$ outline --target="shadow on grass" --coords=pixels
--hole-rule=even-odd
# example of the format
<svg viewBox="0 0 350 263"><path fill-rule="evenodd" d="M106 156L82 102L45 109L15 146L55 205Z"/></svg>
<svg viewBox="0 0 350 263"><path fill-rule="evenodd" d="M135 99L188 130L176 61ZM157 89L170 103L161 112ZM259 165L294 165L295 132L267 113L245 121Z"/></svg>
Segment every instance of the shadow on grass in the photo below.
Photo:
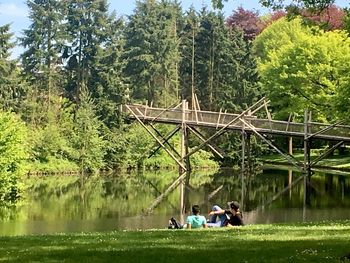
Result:
<svg viewBox="0 0 350 263"><path fill-rule="evenodd" d="M70 247L66 241L61 244L48 244L41 242L35 245L25 245L21 247L8 246L7 251L1 251L0 261L7 262L119 262L123 263L138 262L153 263L160 262L164 263L201 262L300 262L340 262L340 260L347 260L349 257L348 245L341 241L247 241L239 240L232 238L223 237L223 239L204 240L202 239L194 240L190 237L190 242L174 239L162 240L158 242L144 240L124 243L120 240L117 242L111 241L95 242L84 242L84 244L78 244L73 241Z"/></svg>

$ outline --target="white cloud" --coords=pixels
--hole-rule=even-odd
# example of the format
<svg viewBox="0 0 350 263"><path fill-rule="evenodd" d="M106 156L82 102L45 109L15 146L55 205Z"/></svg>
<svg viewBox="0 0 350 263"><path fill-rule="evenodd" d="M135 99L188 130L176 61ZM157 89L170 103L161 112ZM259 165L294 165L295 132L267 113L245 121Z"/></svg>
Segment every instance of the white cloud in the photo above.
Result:
<svg viewBox="0 0 350 263"><path fill-rule="evenodd" d="M16 17L27 17L28 15L26 6L21 6L11 3L5 4L1 4L0 2L0 14L1 16Z"/></svg>

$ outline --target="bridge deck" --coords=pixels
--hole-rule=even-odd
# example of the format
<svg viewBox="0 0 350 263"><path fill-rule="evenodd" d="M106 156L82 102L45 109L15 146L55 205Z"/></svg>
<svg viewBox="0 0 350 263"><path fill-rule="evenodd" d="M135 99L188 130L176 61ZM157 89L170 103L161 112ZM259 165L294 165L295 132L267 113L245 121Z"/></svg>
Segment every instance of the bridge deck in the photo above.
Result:
<svg viewBox="0 0 350 263"><path fill-rule="evenodd" d="M185 117L185 123L191 126L207 127L219 129L228 126L225 128L232 130L242 130L243 123L239 120L227 126L231 122L241 114L224 113L205 111L186 110ZM256 116L244 115L243 119L247 122L254 126L255 130L262 134L280 135L294 137L304 137L304 123L281 121L257 118ZM133 112L137 117L145 122L149 122L175 124L182 124L182 110L178 108L172 109L157 108L134 104L132 105L123 106L123 111L127 113ZM350 142L350 126L344 125L338 125L331 127L334 125L314 122L310 122L308 125L308 136L314 135L314 138L326 140ZM250 127L244 127L247 132L252 131ZM319 132L329 127L331 129L319 133ZM134 118L136 117L130 114L130 118Z"/></svg>

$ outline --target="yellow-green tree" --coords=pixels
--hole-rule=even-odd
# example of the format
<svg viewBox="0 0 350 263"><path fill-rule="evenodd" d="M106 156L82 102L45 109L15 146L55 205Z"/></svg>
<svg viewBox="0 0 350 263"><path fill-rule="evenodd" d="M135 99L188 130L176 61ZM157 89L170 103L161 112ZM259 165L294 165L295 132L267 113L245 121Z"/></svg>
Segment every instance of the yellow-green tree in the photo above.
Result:
<svg viewBox="0 0 350 263"><path fill-rule="evenodd" d="M24 169L24 162L27 158L26 137L27 130L25 126L14 113L4 112L0 111L0 187L0 206L9 204L17 199L20 195L19 179Z"/></svg>
<svg viewBox="0 0 350 263"><path fill-rule="evenodd" d="M325 32L316 27L306 27L299 18L289 21L286 19L282 18L263 31L263 32L255 41L255 50L258 57L258 69L261 76L261 83L264 90L272 102L276 115L281 118L287 118L290 112L303 116L304 109L307 108L313 112L314 119L329 121L344 117L342 105L338 103L339 99L343 97L347 88L350 84L350 77L348 73L350 70L350 41L345 32L339 31Z"/></svg>

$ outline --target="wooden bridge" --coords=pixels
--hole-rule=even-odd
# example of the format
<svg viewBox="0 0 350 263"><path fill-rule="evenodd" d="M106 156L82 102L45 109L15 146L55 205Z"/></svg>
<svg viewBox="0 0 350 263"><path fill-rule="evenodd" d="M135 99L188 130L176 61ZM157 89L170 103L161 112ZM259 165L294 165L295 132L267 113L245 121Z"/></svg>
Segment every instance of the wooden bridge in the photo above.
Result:
<svg viewBox="0 0 350 263"><path fill-rule="evenodd" d="M254 133L254 131L264 134L279 135L291 137L305 137L305 123L300 123L296 122L272 120L271 118L258 118L251 113L241 114L235 114L223 112L216 112L186 109L184 119L183 118L183 113L181 108L162 108L150 107L146 105L140 105L134 104L124 106L124 112L131 113L130 118L138 118L146 123L153 123L180 124L184 122L190 126L210 128L218 129L223 128L230 130L242 130L243 125L246 132ZM328 141L339 141L350 142L350 126L338 124L327 124L315 122L307 122L307 136Z"/></svg>
<svg viewBox="0 0 350 263"><path fill-rule="evenodd" d="M268 110L268 102L264 97L242 112L237 114L229 113L221 111L217 112L207 111L201 111L198 102L192 103L195 107L189 110L187 101L182 101L179 105L174 105L168 108L160 108L137 104L131 104L123 105L122 109L130 118L138 121L152 137L156 140L159 145L151 155L162 147L179 166L179 178L172 183L167 190L156 199L149 209L150 211L159 204L162 199L177 186L180 185L180 202L181 206L180 211L184 211L183 179L190 170L190 164L189 157L196 152L206 146L215 154L223 158L222 152L211 142L216 138L228 131L239 131L242 135L242 147L241 151L242 155L242 179L245 168L246 152L248 153L248 162L250 158L250 135L253 134L258 137L280 154L291 164L304 174L305 181L311 176L313 167L321 160L327 156L340 146L350 142L350 126L344 125L340 122L333 124L326 124L311 121L311 113L305 111L303 124L299 122L273 120ZM311 142L316 139L319 140L332 141L331 146L315 159L311 160ZM304 161L301 162L293 157L292 153L292 138L301 138L304 143ZM274 136L284 136L289 138L289 152L285 153L276 146L270 138ZM175 129L166 135L162 135L153 124L156 123L175 124ZM181 153L177 152L168 142L177 132L181 132ZM197 136L203 143L189 151L188 144L188 135L190 132ZM213 128L217 131L207 139L199 132L198 127L207 128ZM263 109L266 113L266 118L257 117L256 113ZM243 178L242 180L242 190L243 188Z"/></svg>
<svg viewBox="0 0 350 263"><path fill-rule="evenodd" d="M254 134L264 141L287 159L292 164L296 166L302 171L311 171L311 167L342 145L350 142L350 126L344 125L340 122L333 124L327 124L315 122L311 122L311 114L306 111L304 123L300 123L291 121L285 121L273 120L268 110L268 102L264 97L250 107L239 114L234 114L221 111L220 112L204 111L200 110L198 106L193 109L189 109L186 101L168 108L160 108L137 104L123 105L123 111L129 114L130 118L138 120L157 141L161 147L166 149L165 145L172 135L181 129L185 137L187 128L203 141L202 144L191 151L184 154L175 153L182 158L180 159L176 158L170 151L167 151L176 162L186 171L186 167L181 162L197 151L205 146L209 146L212 151L221 157L223 156L217 149L217 147L211 145L210 141L230 130L243 131L244 134ZM286 154L276 147L268 137L283 136L291 138L302 138L304 141L304 164L292 157L291 150ZM322 155L315 160L311 161L310 156L311 141L316 139L332 141L333 146ZM159 133L153 125L153 123L164 123L178 125L172 134L164 137ZM206 140L195 127L213 128L218 131ZM260 118L255 115L261 109L265 110L267 118ZM156 134L145 126L146 123L150 125ZM242 147L245 147L245 142L242 142Z"/></svg>

